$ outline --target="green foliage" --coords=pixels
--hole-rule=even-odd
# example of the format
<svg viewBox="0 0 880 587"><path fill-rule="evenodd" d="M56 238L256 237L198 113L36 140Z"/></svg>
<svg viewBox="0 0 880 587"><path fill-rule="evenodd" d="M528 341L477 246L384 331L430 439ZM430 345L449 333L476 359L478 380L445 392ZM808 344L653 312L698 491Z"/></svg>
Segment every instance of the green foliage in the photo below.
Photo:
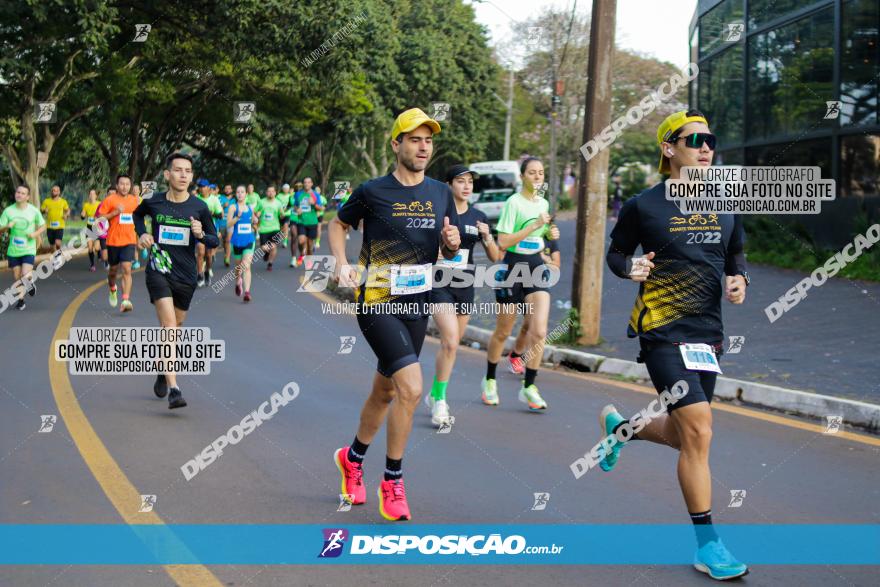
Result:
<svg viewBox="0 0 880 587"><path fill-rule="evenodd" d="M746 251L749 263L757 263L798 270L809 273L823 264L838 251L832 250L818 246L804 227L797 223L786 223L782 225L770 217L762 216L746 216L744 224L747 236ZM876 281L880 281L880 247L873 246L837 274L838 277ZM864 234L869 225L866 215L862 215L856 220L856 233Z"/></svg>
<svg viewBox="0 0 880 587"><path fill-rule="evenodd" d="M461 0L368 0L307 3L278 0L193 0L184 5L166 0L136 0L122 4L97 0L26 2L0 3L0 152L21 176L40 177L32 152L46 150L50 156L44 173L81 187L102 184L118 170L128 171L138 180L158 179L165 154L181 147L198 155L198 174L231 181L283 182L319 171L325 181L335 172L354 182L385 170L391 154L387 134L398 111L415 105L429 111L431 102L451 102L453 117L436 141L433 168L440 174L449 163L482 158L502 112L491 93L497 72L484 30L475 22L473 9ZM57 95L59 122L28 133L21 121L30 120L31 100L44 99L59 82L66 91ZM256 102L257 115L251 125L233 123L235 102ZM147 42L133 43L134 23L152 23ZM41 133L45 128L58 135L49 143Z"/></svg>
<svg viewBox="0 0 880 587"><path fill-rule="evenodd" d="M574 345L578 344L578 341L583 334L579 314L576 308L572 308L568 310L566 318L564 322L568 324L568 328L564 334L560 337L559 341L563 344Z"/></svg>

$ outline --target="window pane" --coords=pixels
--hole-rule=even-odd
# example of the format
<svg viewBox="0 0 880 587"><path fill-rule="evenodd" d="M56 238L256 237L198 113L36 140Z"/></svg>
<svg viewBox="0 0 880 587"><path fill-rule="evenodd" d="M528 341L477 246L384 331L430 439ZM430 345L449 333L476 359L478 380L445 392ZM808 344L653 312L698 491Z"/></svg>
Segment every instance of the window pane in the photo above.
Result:
<svg viewBox="0 0 880 587"><path fill-rule="evenodd" d="M754 166L819 166L821 170L821 178L831 178L831 139L827 138L812 140L805 140L797 141L794 137L792 141L768 146L750 148L746 150L746 164Z"/></svg>
<svg viewBox="0 0 880 587"><path fill-rule="evenodd" d="M814 4L818 0L749 0L749 27L753 28L798 9Z"/></svg>
<svg viewBox="0 0 880 587"><path fill-rule="evenodd" d="M826 179L831 177L831 138L811 140L793 141L772 145L746 149L746 165L777 166L819 166L821 170L821 178ZM792 214L770 215L788 234L797 236L802 229L812 239L824 246L836 247L841 238L845 238L852 224L852 219L848 217L840 201L822 201L820 214ZM810 245L809 240L798 237L806 245Z"/></svg>
<svg viewBox="0 0 880 587"><path fill-rule="evenodd" d="M718 136L720 146L743 142L743 83L742 72L743 48L740 44L715 56L710 60L703 63L700 70L698 87L699 93L699 108L706 116L714 133Z"/></svg>
<svg viewBox="0 0 880 587"><path fill-rule="evenodd" d="M742 24L743 20L743 0L726 0L700 18L699 24L700 38L700 57L723 45L731 32L735 35L730 39L735 40L737 29L732 30L728 25L737 23ZM739 30L740 40L745 38L744 30Z"/></svg>
<svg viewBox="0 0 880 587"><path fill-rule="evenodd" d="M825 118L826 102L833 99L832 89L834 50L830 45L833 38L833 11L830 7L778 29L753 37L749 41L750 52L748 69L749 81L748 107L749 111L749 123L748 134L750 138L762 138L806 132L831 127L835 120Z"/></svg>
<svg viewBox="0 0 880 587"><path fill-rule="evenodd" d="M840 181L838 187L840 196L880 197L880 135L856 135L841 138L841 156Z"/></svg>
<svg viewBox="0 0 880 587"><path fill-rule="evenodd" d="M880 90L880 23L880 2L876 0L848 0L843 4L842 11L841 68L841 125L859 125L876 124L880 121L878 97Z"/></svg>

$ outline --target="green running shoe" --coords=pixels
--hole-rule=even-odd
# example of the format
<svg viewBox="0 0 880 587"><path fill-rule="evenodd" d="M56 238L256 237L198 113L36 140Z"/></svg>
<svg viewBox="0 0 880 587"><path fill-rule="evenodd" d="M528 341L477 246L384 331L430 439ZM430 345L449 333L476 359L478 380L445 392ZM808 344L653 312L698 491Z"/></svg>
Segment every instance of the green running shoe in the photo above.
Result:
<svg viewBox="0 0 880 587"><path fill-rule="evenodd" d="M519 392L519 400L524 403L526 403L531 411L537 411L546 410L548 406L544 399L541 396L536 385L532 384L527 387L522 387Z"/></svg>

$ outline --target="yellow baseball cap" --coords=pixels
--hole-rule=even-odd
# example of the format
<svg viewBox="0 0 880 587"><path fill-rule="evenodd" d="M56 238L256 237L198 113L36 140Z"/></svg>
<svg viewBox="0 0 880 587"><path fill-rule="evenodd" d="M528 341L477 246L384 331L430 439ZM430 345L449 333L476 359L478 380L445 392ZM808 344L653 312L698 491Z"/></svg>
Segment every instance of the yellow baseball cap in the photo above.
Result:
<svg viewBox="0 0 880 587"><path fill-rule="evenodd" d="M658 146L669 139L678 130L687 124L693 122L701 122L708 125L706 118L702 116L687 116L687 111L679 111L668 116L659 126L657 132L657 140ZM658 169L660 173L667 173L670 169L668 158L662 152Z"/></svg>
<svg viewBox="0 0 880 587"><path fill-rule="evenodd" d="M391 138L394 139L400 134L410 132L422 125L428 125L434 134L441 133L441 128L438 122L430 117L419 108L413 108L400 113L395 121L391 131Z"/></svg>

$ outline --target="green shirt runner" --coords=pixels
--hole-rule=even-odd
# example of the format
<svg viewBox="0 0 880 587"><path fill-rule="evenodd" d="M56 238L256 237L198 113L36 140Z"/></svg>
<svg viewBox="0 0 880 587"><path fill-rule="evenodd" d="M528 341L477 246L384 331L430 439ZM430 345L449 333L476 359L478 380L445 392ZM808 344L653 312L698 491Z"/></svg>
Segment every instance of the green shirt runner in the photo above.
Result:
<svg viewBox="0 0 880 587"><path fill-rule="evenodd" d="M318 224L318 214L315 205L319 201L314 192L299 191L295 196L295 206L300 210L299 218L299 222L305 226L313 226Z"/></svg>
<svg viewBox="0 0 880 587"><path fill-rule="evenodd" d="M260 215L259 230L259 234L274 233L279 231L281 227L280 223L283 207L281 203L276 199L272 200L265 198L258 203L256 210Z"/></svg>
<svg viewBox="0 0 880 587"><path fill-rule="evenodd" d="M509 197L503 208L496 227L498 233L512 234L521 230L534 221L543 213L549 213L549 202L544 198L536 196L530 200L517 192ZM541 252L544 248L543 236L546 230L546 226L534 231L516 245L508 248L507 251L523 254L531 254Z"/></svg>
<svg viewBox="0 0 880 587"><path fill-rule="evenodd" d="M0 216L0 226L6 226L11 224L10 230L9 243L7 250L7 257L18 257L36 255L36 239L28 235L45 224L43 217L38 208L29 203L23 210L14 204L6 208Z"/></svg>
<svg viewBox="0 0 880 587"><path fill-rule="evenodd" d="M201 195L197 195L199 199L205 202L208 207L210 213L212 217L223 216L223 207L218 197L214 194L210 194L207 198L203 198Z"/></svg>
<svg viewBox="0 0 880 587"><path fill-rule="evenodd" d="M289 205L290 198L292 194L281 192L276 195L276 200L281 203L282 207L282 214L286 213Z"/></svg>

